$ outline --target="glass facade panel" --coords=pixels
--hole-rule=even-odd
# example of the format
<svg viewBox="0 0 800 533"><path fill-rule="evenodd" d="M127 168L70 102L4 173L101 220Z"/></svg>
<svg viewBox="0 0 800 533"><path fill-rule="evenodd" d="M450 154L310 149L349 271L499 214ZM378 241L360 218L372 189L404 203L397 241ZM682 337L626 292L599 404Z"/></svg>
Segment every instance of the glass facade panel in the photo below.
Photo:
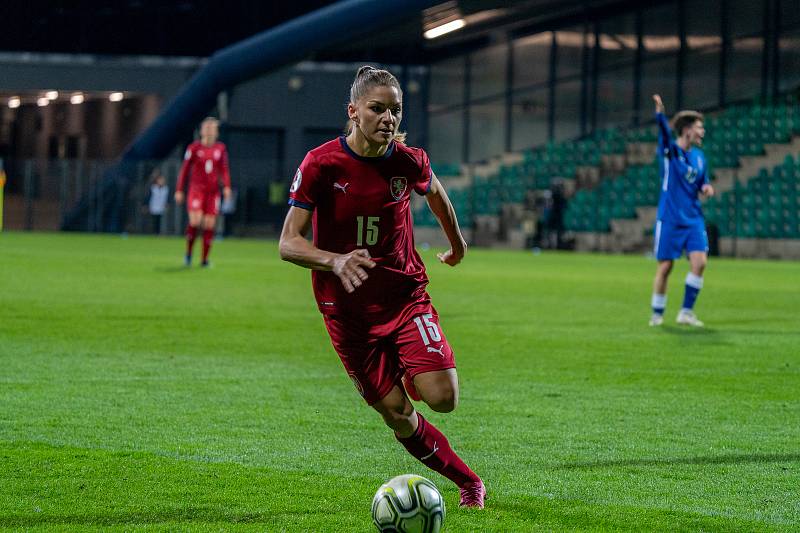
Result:
<svg viewBox="0 0 800 533"><path fill-rule="evenodd" d="M764 25L764 12L766 1L742 0L728 0L729 12L728 18L730 26L730 34L732 38L750 35L759 33L763 33Z"/></svg>
<svg viewBox="0 0 800 533"><path fill-rule="evenodd" d="M600 23L599 34L599 45L600 49L599 62L600 68L634 61L636 51L638 47L637 36L634 14L630 13L610 19L604 20Z"/></svg>
<svg viewBox="0 0 800 533"><path fill-rule="evenodd" d="M677 2L672 2L653 8L644 10L642 14L642 38L645 57L660 54L677 53L680 47L680 40L678 36L677 19Z"/></svg>
<svg viewBox="0 0 800 533"><path fill-rule="evenodd" d="M580 135L581 107L581 80L562 82L556 86L555 97L555 107L554 132L555 140L564 140L576 138Z"/></svg>
<svg viewBox="0 0 800 533"><path fill-rule="evenodd" d="M548 140L548 89L543 89L514 94L512 109L512 150L519 151L543 144Z"/></svg>
<svg viewBox="0 0 800 533"><path fill-rule="evenodd" d="M683 79L683 108L700 109L717 106L719 102L719 94L720 58L721 48L712 48L698 51L690 51L686 57L685 71Z"/></svg>
<svg viewBox="0 0 800 533"><path fill-rule="evenodd" d="M552 41L552 35L549 31L516 40L513 44L513 55L514 73L513 88L522 88L537 84L547 83L549 76L550 53Z"/></svg>
<svg viewBox="0 0 800 533"><path fill-rule="evenodd" d="M763 47L764 41L762 37L741 38L733 42L728 60L727 79L727 100L732 101L752 98L759 95L761 90Z"/></svg>
<svg viewBox="0 0 800 533"><path fill-rule="evenodd" d="M790 31L784 30L779 40L780 60L780 69L779 90L784 91L795 89L800 83L800 28Z"/></svg>
<svg viewBox="0 0 800 533"><path fill-rule="evenodd" d="M687 44L690 49L699 49L722 45L721 31L722 9L720 0L688 0L686 7L686 36ZM677 36L677 23L674 31ZM705 16L695 16L699 13Z"/></svg>
<svg viewBox="0 0 800 533"><path fill-rule="evenodd" d="M465 63L465 56L438 62L431 67L429 143L434 159L448 162L479 161L504 152L510 114L511 150L527 149L547 142L550 130L557 141L580 136L582 122L599 128L630 125L634 118L649 122L653 108L651 95L660 93L671 112L679 107L701 109L719 107L722 48L722 19L727 17L732 38L726 62L724 95L727 103L758 98L763 86L772 87L773 80L762 81L765 40L762 34L765 24L764 0L685 0L686 53L683 73L677 71L680 51L678 9L681 0L669 0L640 7L643 50L639 91L635 91L634 66L638 44L635 9L598 22L599 46L594 44L594 26L587 36L584 25L575 25L520 38L508 44L496 45L471 53L469 146L464 147ZM780 91L794 90L800 83L800 11L795 0L775 0L780 18L769 23L781 27L778 38L779 61L776 81ZM504 108L509 52L513 61L512 110ZM591 69L593 53L597 53L598 72L595 84L589 71L584 79L590 86L583 88L582 71L585 62ZM556 44L554 101L550 102L550 64L553 39ZM584 118L581 107L583 90L590 106ZM730 6L724 17L721 11L723 4ZM583 56L588 49L589 61ZM548 125L550 115L555 121ZM679 75L683 85L678 87Z"/></svg>
<svg viewBox="0 0 800 533"><path fill-rule="evenodd" d="M800 8L798 5L797 0L780 0L779 4L780 14L780 27L787 28L800 26Z"/></svg>
<svg viewBox="0 0 800 533"><path fill-rule="evenodd" d="M484 49L474 53L470 57L470 76L471 84L470 96L472 100L489 96L493 96L504 93L506 88L506 73L508 45L501 45Z"/></svg>
<svg viewBox="0 0 800 533"><path fill-rule="evenodd" d="M430 71L429 104L429 111L434 112L440 109L456 105L463 104L464 100L465 66L465 58L462 56L432 64Z"/></svg>
<svg viewBox="0 0 800 533"><path fill-rule="evenodd" d="M446 113L432 114L429 118L429 138L427 150L432 161L441 164L455 164L463 162L463 139L464 131L463 108Z"/></svg>
<svg viewBox="0 0 800 533"><path fill-rule="evenodd" d="M470 109L470 128L469 161L473 162L486 160L493 156L503 153L506 128L505 99L502 98L479 104L473 104Z"/></svg>
<svg viewBox="0 0 800 533"><path fill-rule="evenodd" d="M570 76L580 76L582 71L582 67L584 40L584 26L576 26L567 29L556 31L557 53L556 79L561 79Z"/></svg>
<svg viewBox="0 0 800 533"><path fill-rule="evenodd" d="M654 113L654 104L652 98L653 94L659 94L668 110L673 111L677 105L676 83L677 65L677 57L673 56L645 61L642 65L642 72L640 98L640 120L644 122L652 120Z"/></svg>
<svg viewBox="0 0 800 533"><path fill-rule="evenodd" d="M632 122L634 112L633 89L633 66L627 66L619 68L606 70L598 74L597 99L596 115L598 128L620 125L626 125Z"/></svg>

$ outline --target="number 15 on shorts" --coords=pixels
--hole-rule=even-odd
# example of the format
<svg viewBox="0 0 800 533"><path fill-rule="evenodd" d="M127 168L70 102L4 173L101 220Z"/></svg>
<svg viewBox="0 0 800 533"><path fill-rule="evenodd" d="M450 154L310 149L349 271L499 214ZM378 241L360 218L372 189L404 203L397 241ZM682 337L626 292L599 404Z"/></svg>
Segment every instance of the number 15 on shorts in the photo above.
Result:
<svg viewBox="0 0 800 533"><path fill-rule="evenodd" d="M441 341L441 335L437 324L432 321L433 316L432 313L427 313L414 318L414 321L419 331L422 341L426 346L432 342L437 342Z"/></svg>

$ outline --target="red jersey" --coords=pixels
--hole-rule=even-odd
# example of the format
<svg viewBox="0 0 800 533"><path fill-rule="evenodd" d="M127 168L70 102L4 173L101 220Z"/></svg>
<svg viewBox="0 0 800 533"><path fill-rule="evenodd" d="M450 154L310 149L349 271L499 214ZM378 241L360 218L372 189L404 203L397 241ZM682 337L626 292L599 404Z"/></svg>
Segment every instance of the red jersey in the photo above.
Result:
<svg viewBox="0 0 800 533"><path fill-rule="evenodd" d="M339 278L331 271L312 271L313 290L321 313L355 315L394 310L428 297L425 290L428 280L423 262L415 249L410 201L411 189L423 196L430 188L433 176L427 154L421 149L393 142L382 157L362 157L352 151L343 136L309 151L296 173L290 189L290 205L313 211L312 221L314 245L322 250L343 254L362 248L367 249L377 266L366 270L369 277L355 292L348 294L344 289Z"/></svg>
<svg viewBox="0 0 800 533"><path fill-rule="evenodd" d="M188 173L189 179L189 190L196 193L209 194L219 194L220 179L224 187L230 187L230 177L226 147L223 143L217 142L210 146L205 146L199 141L195 141L188 146L179 175L176 190L183 191Z"/></svg>

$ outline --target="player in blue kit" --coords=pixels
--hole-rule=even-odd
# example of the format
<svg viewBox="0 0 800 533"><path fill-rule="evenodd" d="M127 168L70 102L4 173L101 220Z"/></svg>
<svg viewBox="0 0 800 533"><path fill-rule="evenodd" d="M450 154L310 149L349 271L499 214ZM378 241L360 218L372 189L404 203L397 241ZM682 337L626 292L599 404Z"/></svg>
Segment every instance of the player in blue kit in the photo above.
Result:
<svg viewBox="0 0 800 533"><path fill-rule="evenodd" d="M678 324L700 327L704 325L694 314L693 308L703 283L703 273L707 263L708 241L699 196L711 197L715 193L709 181L705 156L700 148L705 132L702 113L694 111L680 111L673 119L673 126L677 134L677 139L673 140L670 125L664 113L665 109L660 95L653 95L659 132L658 159L662 181L654 238L654 251L658 264L651 303L653 312L649 325L661 326L666 305L667 282L675 259L679 258L685 249L690 263L690 271L686 276L684 300L676 319Z"/></svg>

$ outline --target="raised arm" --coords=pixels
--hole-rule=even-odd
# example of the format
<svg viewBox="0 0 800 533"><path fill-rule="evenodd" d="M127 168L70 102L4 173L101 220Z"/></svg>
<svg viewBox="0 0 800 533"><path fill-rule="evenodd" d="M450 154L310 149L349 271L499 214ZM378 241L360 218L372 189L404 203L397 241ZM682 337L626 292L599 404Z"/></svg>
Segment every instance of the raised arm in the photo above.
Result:
<svg viewBox="0 0 800 533"><path fill-rule="evenodd" d="M429 206L442 228L450 243L450 248L447 252L436 254L440 261L451 266L457 265L463 258L466 252L467 245L461 233L455 211L448 197L444 188L438 178L434 175L432 178L430 189L426 195L426 199Z"/></svg>
<svg viewBox="0 0 800 533"><path fill-rule="evenodd" d="M311 226L312 211L292 205L288 211L280 237L279 250L282 259L312 270L333 271L339 278L346 291L351 294L369 277L365 269L375 268L376 263L370 259L370 255L366 249L358 249L346 254L338 254L322 250L316 247L306 238Z"/></svg>
<svg viewBox="0 0 800 533"><path fill-rule="evenodd" d="M652 96L655 104L656 121L658 125L659 131L658 139L659 153L666 156L672 144L672 132L665 114L665 109L660 95L656 94Z"/></svg>

